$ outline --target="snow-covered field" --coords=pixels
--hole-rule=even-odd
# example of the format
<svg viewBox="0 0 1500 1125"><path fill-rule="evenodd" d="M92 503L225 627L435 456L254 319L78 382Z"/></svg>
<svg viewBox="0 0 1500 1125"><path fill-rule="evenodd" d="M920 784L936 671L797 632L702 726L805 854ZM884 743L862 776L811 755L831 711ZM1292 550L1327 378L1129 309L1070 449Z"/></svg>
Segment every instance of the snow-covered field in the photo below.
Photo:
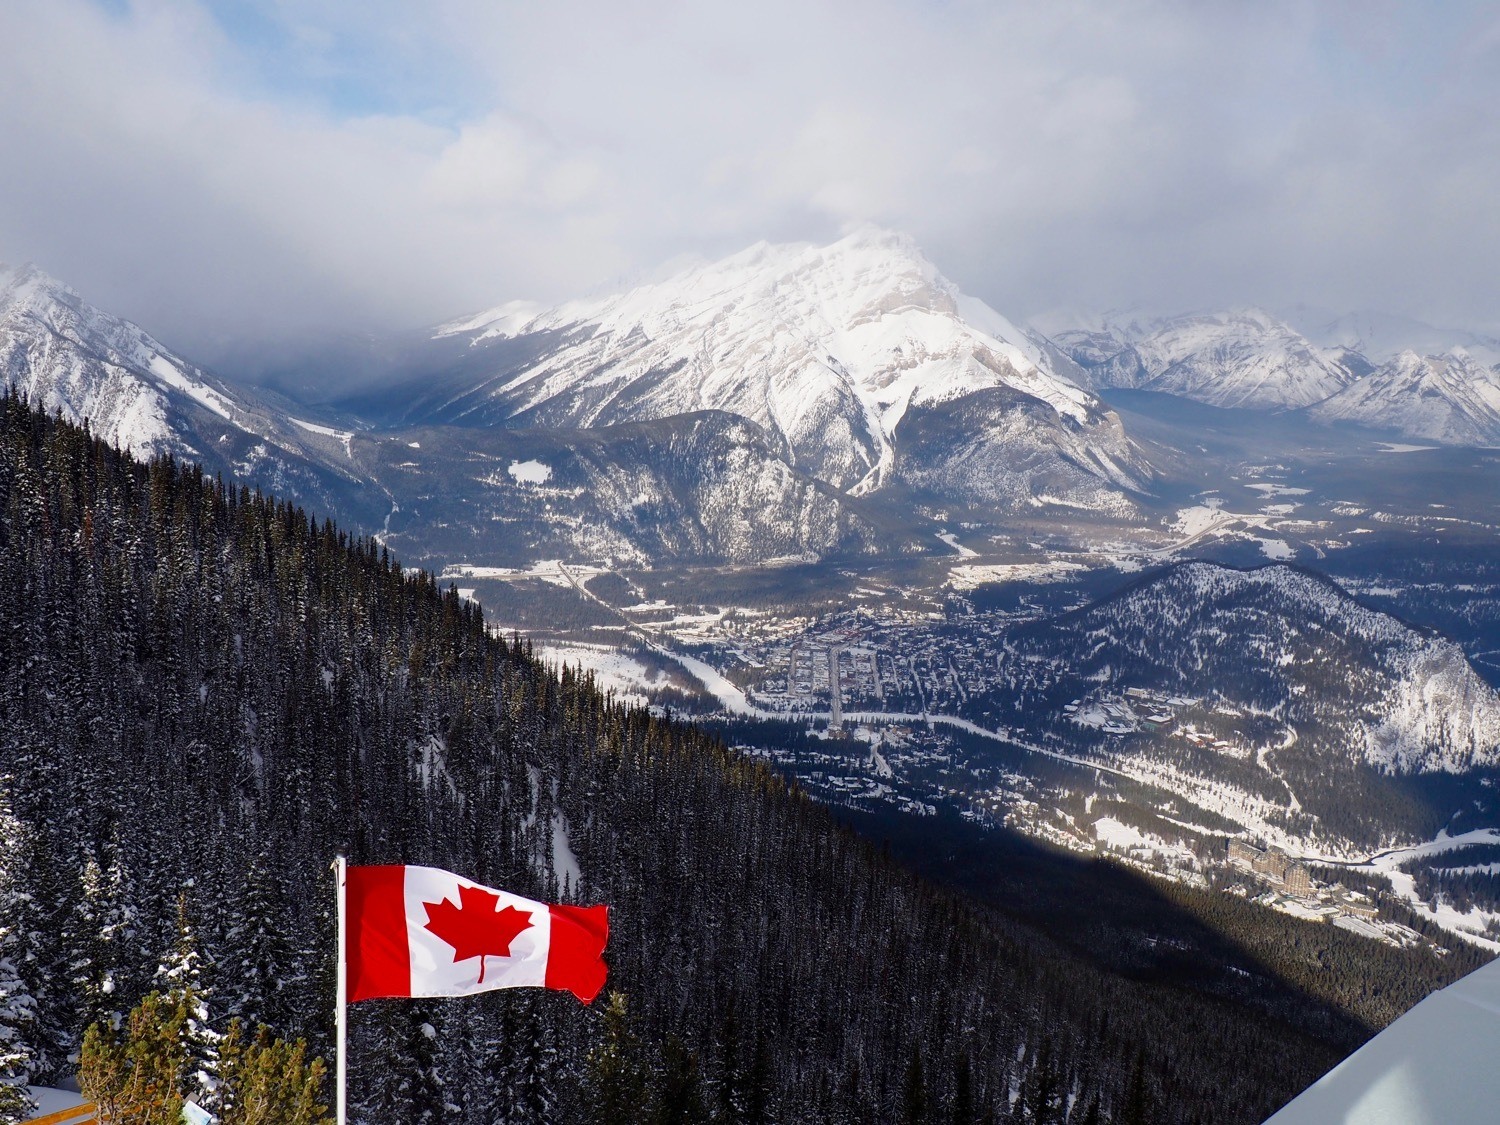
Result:
<svg viewBox="0 0 1500 1125"><path fill-rule="evenodd" d="M1500 844L1500 830L1482 829L1454 836L1441 833L1433 841L1384 853L1355 869L1383 875L1387 878L1396 894L1403 898L1419 913L1441 927L1495 953L1500 953L1500 942L1480 935L1491 921L1500 920L1500 914L1476 909L1466 914L1445 903L1436 906L1423 902L1415 892L1415 876L1400 870L1401 865L1412 859L1437 855L1475 844Z"/></svg>
<svg viewBox="0 0 1500 1125"><path fill-rule="evenodd" d="M959 557L968 558L978 557L978 553L960 543L954 533L946 531L936 533L936 537L952 548Z"/></svg>
<svg viewBox="0 0 1500 1125"><path fill-rule="evenodd" d="M1021 581L1042 582L1058 581L1071 573L1087 569L1082 562L1055 559L1041 562L998 564L966 564L953 566L948 574L947 585L961 591L973 589L986 584Z"/></svg>
<svg viewBox="0 0 1500 1125"><path fill-rule="evenodd" d="M1203 534L1228 518L1222 510L1222 499L1210 498L1202 504L1179 509L1171 526L1173 530L1187 538L1191 538Z"/></svg>
<svg viewBox="0 0 1500 1125"><path fill-rule="evenodd" d="M661 686L660 673L610 646L578 643L547 643L536 646L536 653L542 660L559 665L577 666L593 673L598 687L604 691L613 691L621 702L644 705L646 701L645 691Z"/></svg>
<svg viewBox="0 0 1500 1125"><path fill-rule="evenodd" d="M469 579L536 579L560 586L568 586L583 582L604 572L603 568L564 563L559 559L538 560L529 567L500 567L466 564L451 564L445 567L439 577L444 580Z"/></svg>
<svg viewBox="0 0 1500 1125"><path fill-rule="evenodd" d="M543 484L551 478L552 470L550 466L542 462L533 460L511 462L506 471L517 483Z"/></svg>
<svg viewBox="0 0 1500 1125"><path fill-rule="evenodd" d="M1255 540L1264 556L1274 561L1286 561L1296 558L1296 551L1283 540L1277 539L1255 537Z"/></svg>

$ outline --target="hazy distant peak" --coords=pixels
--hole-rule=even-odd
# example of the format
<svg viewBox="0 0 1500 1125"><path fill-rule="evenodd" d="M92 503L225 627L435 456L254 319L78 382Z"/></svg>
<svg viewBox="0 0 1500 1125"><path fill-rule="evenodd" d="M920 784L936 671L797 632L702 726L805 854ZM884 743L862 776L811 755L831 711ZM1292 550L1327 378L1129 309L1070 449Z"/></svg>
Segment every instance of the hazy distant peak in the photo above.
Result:
<svg viewBox="0 0 1500 1125"><path fill-rule="evenodd" d="M1095 385L1145 389L1187 397L1216 406L1274 410L1307 406L1330 396L1353 380L1354 375L1337 355L1312 343L1275 315L1256 305L1225 310L1192 312L1156 319L1105 317L1096 328L1061 331L1053 337L1058 346L1089 373Z"/></svg>
<svg viewBox="0 0 1500 1125"><path fill-rule="evenodd" d="M79 294L69 286L53 277L34 263L27 262L16 266L0 263L0 302L9 307L61 301L75 308L81 301Z"/></svg>
<svg viewBox="0 0 1500 1125"><path fill-rule="evenodd" d="M435 336L476 333L474 342L571 325L596 324L616 329L632 318L649 334L652 321L662 315L675 320L694 307L765 299L784 290L797 290L835 319L847 315L849 302L903 292L954 311L960 291L943 277L909 236L874 226L860 226L831 244L759 242L719 260L692 260L673 273L549 307L518 299L439 326Z"/></svg>

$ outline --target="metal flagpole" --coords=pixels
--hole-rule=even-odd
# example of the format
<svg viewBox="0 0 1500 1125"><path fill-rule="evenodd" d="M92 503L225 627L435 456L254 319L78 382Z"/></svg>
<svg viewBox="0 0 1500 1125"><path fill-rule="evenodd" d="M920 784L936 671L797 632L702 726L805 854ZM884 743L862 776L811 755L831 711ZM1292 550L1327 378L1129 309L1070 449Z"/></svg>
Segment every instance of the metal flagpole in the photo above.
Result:
<svg viewBox="0 0 1500 1125"><path fill-rule="evenodd" d="M347 858L339 854L333 863L336 879L337 915L336 1025L336 1075L335 1108L337 1125L347 1125L347 1076L346 1053L347 1025L347 972L346 968L347 924L346 889Z"/></svg>

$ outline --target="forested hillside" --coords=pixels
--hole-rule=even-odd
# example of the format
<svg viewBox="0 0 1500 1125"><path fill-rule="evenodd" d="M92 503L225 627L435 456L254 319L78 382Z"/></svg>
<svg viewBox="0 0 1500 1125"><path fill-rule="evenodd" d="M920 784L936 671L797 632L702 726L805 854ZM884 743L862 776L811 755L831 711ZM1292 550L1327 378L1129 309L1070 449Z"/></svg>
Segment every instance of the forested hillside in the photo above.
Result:
<svg viewBox="0 0 1500 1125"><path fill-rule="evenodd" d="M507 992L448 1002L366 1002L352 1012L352 1097L367 1122L586 1121L609 1083L638 1088L643 1121L1259 1121L1334 1061L1329 1046L1205 998L1103 974L909 876L782 782L688 725L615 705L584 679L544 668L518 643L488 635L478 609L326 522L164 459L145 465L9 395L0 402L0 970L0 1011L27 1077L48 1082L66 1073L88 1021L128 1008L191 940L216 1025L242 1014L327 1046L333 974L330 859L341 849L356 863L431 863L528 896L612 904L611 987L625 993L628 1024L604 1053L605 1005L584 1009L566 995Z"/></svg>

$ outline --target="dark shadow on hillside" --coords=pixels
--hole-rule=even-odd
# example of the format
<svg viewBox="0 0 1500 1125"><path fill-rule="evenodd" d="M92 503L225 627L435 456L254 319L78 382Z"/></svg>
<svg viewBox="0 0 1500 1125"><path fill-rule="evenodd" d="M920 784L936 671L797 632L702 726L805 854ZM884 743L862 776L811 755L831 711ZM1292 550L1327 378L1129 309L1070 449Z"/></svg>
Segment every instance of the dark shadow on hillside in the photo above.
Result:
<svg viewBox="0 0 1500 1125"><path fill-rule="evenodd" d="M1180 996L1182 1003L1215 1007L1287 1044L1295 1044L1302 1071L1285 1074L1286 1086L1274 1092L1273 1107L1289 1100L1380 1029L1374 1020L1358 1016L1356 993L1373 987L1405 992L1402 1009L1468 971L1484 956L1455 954L1443 962L1424 954L1429 976L1419 972L1415 954L1353 960L1348 951L1367 949L1343 931L1277 914L1214 891L1187 892L1192 902L1175 901L1170 889L1115 862L1056 849L1009 830L981 828L948 811L929 817L839 808L835 814L853 829L888 846L893 856L922 875L965 893L1020 940L1063 950L1074 958L1140 986L1143 1002L1165 989ZM1289 979L1283 966L1255 950L1252 943L1281 950L1287 959L1316 958L1328 988L1321 996ZM1370 980L1372 973L1410 962L1409 980ZM1259 927L1258 932L1235 933L1243 927ZM1347 1005L1332 999L1347 992ZM1331 939L1334 945L1320 947L1318 939Z"/></svg>

